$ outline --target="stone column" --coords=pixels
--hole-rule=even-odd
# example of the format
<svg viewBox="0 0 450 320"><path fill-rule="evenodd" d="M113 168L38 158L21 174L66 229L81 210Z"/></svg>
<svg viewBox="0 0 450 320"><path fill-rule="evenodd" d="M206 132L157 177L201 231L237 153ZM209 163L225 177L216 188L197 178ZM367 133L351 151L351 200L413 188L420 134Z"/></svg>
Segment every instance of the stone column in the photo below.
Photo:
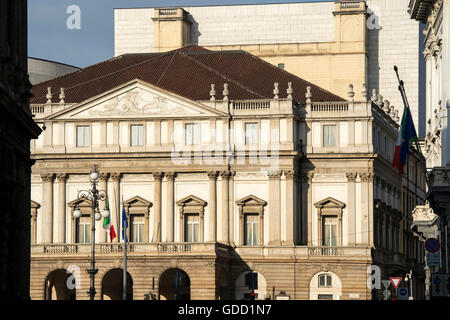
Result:
<svg viewBox="0 0 450 320"><path fill-rule="evenodd" d="M180 231L180 241L178 242L185 242L185 235L184 237L185 230L184 213L183 207L181 205L179 208L180 226L179 233Z"/></svg>
<svg viewBox="0 0 450 320"><path fill-rule="evenodd" d="M66 239L65 235L66 233L66 184L67 174L62 173L55 176L58 180L58 200L57 198L58 208L57 215L55 218L56 229L56 233L54 237L54 243L65 243Z"/></svg>
<svg viewBox="0 0 450 320"><path fill-rule="evenodd" d="M259 216L259 227L260 231L259 240L260 246L264 246L264 210L263 206L260 207Z"/></svg>
<svg viewBox="0 0 450 320"><path fill-rule="evenodd" d="M373 175L369 173L361 173L359 174L361 181L361 220L361 244L369 244L369 219L370 215L369 206L369 184L373 179Z"/></svg>
<svg viewBox="0 0 450 320"><path fill-rule="evenodd" d="M113 239L113 243L118 242L122 239L121 228L121 221L120 217L121 213L120 208L121 208L120 203L121 199L120 198L120 185L121 173L111 173L110 178L113 183L113 190L109 190L109 194L113 200L110 202L111 210L111 222L115 229L117 237Z"/></svg>
<svg viewBox="0 0 450 320"><path fill-rule="evenodd" d="M107 241L107 232L104 230L103 225L103 217L100 221L96 221L96 242L99 243L106 243ZM104 191L107 195L107 189L108 173L102 173L99 173L99 182L98 187L100 191ZM106 205L106 200L99 200L99 207L100 213L105 209Z"/></svg>
<svg viewBox="0 0 450 320"><path fill-rule="evenodd" d="M217 191L216 186L217 176L218 174L216 170L211 172L206 172L209 179L209 205L208 203L209 211L209 242L213 242L217 241L217 211L216 207Z"/></svg>
<svg viewBox="0 0 450 320"><path fill-rule="evenodd" d="M229 239L230 245L234 246L234 231L235 231L234 227L234 223L235 219L234 212L235 205L234 200L234 176L236 175L236 171L230 171L229 190Z"/></svg>
<svg viewBox="0 0 450 320"><path fill-rule="evenodd" d="M313 211L314 209L312 197L313 197L312 192L312 185L314 176L314 172L307 172L306 175L306 179L304 179L304 187L306 184L307 194L307 213L305 213L304 218L304 232L305 230L304 238L307 239L307 245L312 247L313 243L313 227L312 229L313 223Z"/></svg>
<svg viewBox="0 0 450 320"><path fill-rule="evenodd" d="M245 238L244 231L244 223L245 223L243 207L241 204L239 207L239 242L238 242L240 246L244 245L244 236Z"/></svg>
<svg viewBox="0 0 450 320"><path fill-rule="evenodd" d="M41 243L53 243L53 182L54 174L42 174L41 178L43 182L43 189L42 218L42 222L41 226L40 235Z"/></svg>
<svg viewBox="0 0 450 320"><path fill-rule="evenodd" d="M40 207L36 206L31 208L31 240L30 238L31 244L35 244L37 243L36 239L37 233L37 209Z"/></svg>
<svg viewBox="0 0 450 320"><path fill-rule="evenodd" d="M204 242L204 232L205 234L204 227L204 206L201 210L201 212L199 214L199 227L200 231L199 233L200 239L199 237L199 242L202 243Z"/></svg>
<svg viewBox="0 0 450 320"><path fill-rule="evenodd" d="M170 172L166 174L167 182L167 208L166 215L167 213L166 221L167 225L166 230L166 242L174 242L174 182L176 175L176 173L172 172Z"/></svg>
<svg viewBox="0 0 450 320"><path fill-rule="evenodd" d="M153 242L161 242L161 191L162 179L164 175L162 172L153 172L154 182L155 180L154 187L154 204L153 227L153 237L152 235Z"/></svg>
<svg viewBox="0 0 450 320"><path fill-rule="evenodd" d="M281 217L280 213L281 209L280 204L280 178L283 171L268 171L269 183L269 240L268 245L281 245Z"/></svg>
<svg viewBox="0 0 450 320"><path fill-rule="evenodd" d="M291 170L286 170L284 174L286 178L286 193L285 197L286 201L286 239L284 245L288 245L290 246L294 245L294 231L295 227L294 218L294 181L295 171Z"/></svg>
<svg viewBox="0 0 450 320"><path fill-rule="evenodd" d="M348 205L347 209L348 215L348 243L349 246L352 246L356 244L356 208L355 204L356 204L355 200L356 194L356 183L357 173L346 173L347 183Z"/></svg>
<svg viewBox="0 0 450 320"><path fill-rule="evenodd" d="M226 171L219 172L222 179L222 233L220 242L229 243L229 182L230 172Z"/></svg>

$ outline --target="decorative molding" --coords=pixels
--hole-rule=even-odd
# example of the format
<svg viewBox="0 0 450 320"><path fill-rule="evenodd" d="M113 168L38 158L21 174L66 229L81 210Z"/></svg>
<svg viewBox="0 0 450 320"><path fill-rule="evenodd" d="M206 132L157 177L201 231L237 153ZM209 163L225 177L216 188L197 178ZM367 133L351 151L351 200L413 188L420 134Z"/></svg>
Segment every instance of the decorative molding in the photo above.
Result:
<svg viewBox="0 0 450 320"><path fill-rule="evenodd" d="M218 171L208 171L207 174L208 178L214 180L216 180L218 176Z"/></svg>
<svg viewBox="0 0 450 320"><path fill-rule="evenodd" d="M174 181L177 175L177 173L175 172L167 172L165 175L168 181Z"/></svg>
<svg viewBox="0 0 450 320"><path fill-rule="evenodd" d="M283 172L284 171L278 170L270 170L272 171L267 171L267 175L269 178L270 179L280 179Z"/></svg>
<svg viewBox="0 0 450 320"><path fill-rule="evenodd" d="M121 180L122 176L121 173L111 173L110 175L110 179L113 181L117 182Z"/></svg>
<svg viewBox="0 0 450 320"><path fill-rule="evenodd" d="M355 173L346 173L346 177L349 183L350 182L355 182L357 178L357 175L359 174Z"/></svg>
<svg viewBox="0 0 450 320"><path fill-rule="evenodd" d="M155 181L162 181L163 177L164 177L164 173L162 172L152 172L153 177Z"/></svg>
<svg viewBox="0 0 450 320"><path fill-rule="evenodd" d="M46 173L48 174L41 174L41 178L43 182L53 182L54 176L54 174L50 173Z"/></svg>
<svg viewBox="0 0 450 320"><path fill-rule="evenodd" d="M59 182L65 182L67 180L68 176L68 174L64 173L58 173L60 174L56 174L56 178L57 178Z"/></svg>
<svg viewBox="0 0 450 320"><path fill-rule="evenodd" d="M104 182L106 182L108 180L109 174L110 173L100 172L99 175L99 181Z"/></svg>
<svg viewBox="0 0 450 320"><path fill-rule="evenodd" d="M286 178L287 179L293 179L297 176L297 172L294 170L286 170L285 169L284 174Z"/></svg>

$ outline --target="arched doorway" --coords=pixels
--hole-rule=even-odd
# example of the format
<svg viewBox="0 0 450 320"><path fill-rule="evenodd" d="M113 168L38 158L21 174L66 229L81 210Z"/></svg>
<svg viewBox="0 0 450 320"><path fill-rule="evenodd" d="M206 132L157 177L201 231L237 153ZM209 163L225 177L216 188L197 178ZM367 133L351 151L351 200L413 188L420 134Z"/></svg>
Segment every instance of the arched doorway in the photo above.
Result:
<svg viewBox="0 0 450 320"><path fill-rule="evenodd" d="M190 300L190 278L186 272L178 268L173 268L165 271L161 276L159 282L159 300Z"/></svg>
<svg viewBox="0 0 450 320"><path fill-rule="evenodd" d="M102 291L101 295L103 300L123 300L122 294L123 290L123 269L116 268L111 270L110 270L103 276L102 283ZM127 271L127 289L126 287L127 295L127 300L133 300L133 281L131 276Z"/></svg>
<svg viewBox="0 0 450 320"><path fill-rule="evenodd" d="M267 293L267 287L266 280L262 274L258 272L254 271L246 271L241 273L237 279L235 285L235 300L249 300L251 291L246 283L246 275L251 272L257 273L257 282L256 287L254 291L256 300L262 300L266 299Z"/></svg>
<svg viewBox="0 0 450 320"><path fill-rule="evenodd" d="M72 273L64 269L59 269L51 272L47 277L45 281L44 300L76 300L76 292L75 285L73 281Z"/></svg>
<svg viewBox="0 0 450 320"><path fill-rule="evenodd" d="M342 284L340 278L335 274L331 272L327 271L323 271L318 273L313 276L310 282L310 300L340 300L342 293Z"/></svg>

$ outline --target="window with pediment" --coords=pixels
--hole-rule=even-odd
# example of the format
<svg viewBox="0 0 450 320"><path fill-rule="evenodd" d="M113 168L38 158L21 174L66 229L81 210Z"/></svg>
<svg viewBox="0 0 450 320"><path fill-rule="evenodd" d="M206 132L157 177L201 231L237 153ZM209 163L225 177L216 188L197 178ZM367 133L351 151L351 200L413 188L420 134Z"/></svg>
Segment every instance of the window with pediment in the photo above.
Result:
<svg viewBox="0 0 450 320"><path fill-rule="evenodd" d="M318 220L318 228L317 232L319 239L318 244L324 246L342 246L342 220L343 210L346 204L330 197L318 202L314 204L317 210Z"/></svg>
<svg viewBox="0 0 450 320"><path fill-rule="evenodd" d="M267 202L255 196L251 195L236 202L239 209L239 228L240 232L239 243L241 245L256 246L264 245L264 208L267 204Z"/></svg>
<svg viewBox="0 0 450 320"><path fill-rule="evenodd" d="M195 196L191 195L182 199L176 202L179 209L180 221L180 241L189 242L204 242L204 213L207 202Z"/></svg>
<svg viewBox="0 0 450 320"><path fill-rule="evenodd" d="M136 243L145 243L149 242L149 221L150 209L153 205L150 201L138 196L136 196L129 199L124 202L125 211L129 222L129 227L127 230L127 236L130 241Z"/></svg>

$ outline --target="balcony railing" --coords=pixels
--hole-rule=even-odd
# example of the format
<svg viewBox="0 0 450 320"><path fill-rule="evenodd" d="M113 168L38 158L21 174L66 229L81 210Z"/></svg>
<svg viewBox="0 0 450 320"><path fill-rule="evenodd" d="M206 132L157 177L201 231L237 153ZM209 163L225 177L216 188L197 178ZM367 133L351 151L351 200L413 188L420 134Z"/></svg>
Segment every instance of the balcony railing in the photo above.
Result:
<svg viewBox="0 0 450 320"><path fill-rule="evenodd" d="M343 248L341 247L310 247L309 250L309 256L342 256L343 254Z"/></svg>
<svg viewBox="0 0 450 320"><path fill-rule="evenodd" d="M219 254L224 255L235 254L245 256L271 256L290 257L295 256L299 258L342 257L371 257L371 249L366 247L323 247L293 246L238 246L233 250L229 245L221 243L131 243L127 245L127 251L134 255L144 254L147 255L177 255L181 254L186 255L194 254L213 255ZM91 244L39 244L31 246L31 256L48 255L91 254ZM105 254L118 255L123 254L123 243L101 243L96 245L96 254Z"/></svg>
<svg viewBox="0 0 450 320"><path fill-rule="evenodd" d="M316 102L311 104L311 111L314 112L337 112L348 111L348 102Z"/></svg>

